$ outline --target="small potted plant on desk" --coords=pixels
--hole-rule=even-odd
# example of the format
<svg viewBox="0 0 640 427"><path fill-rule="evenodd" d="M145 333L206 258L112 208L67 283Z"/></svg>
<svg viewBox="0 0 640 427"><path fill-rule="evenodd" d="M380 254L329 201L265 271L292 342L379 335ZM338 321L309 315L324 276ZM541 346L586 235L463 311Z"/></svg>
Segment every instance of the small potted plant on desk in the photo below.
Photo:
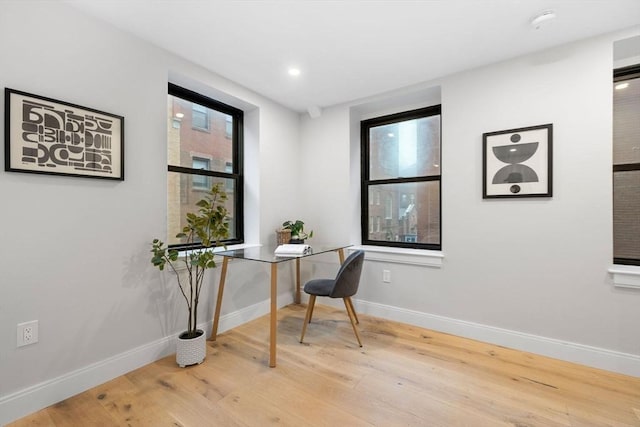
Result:
<svg viewBox="0 0 640 427"><path fill-rule="evenodd" d="M178 250L166 247L164 243L158 239L152 240L152 254L151 263L162 271L168 265L176 276L179 289L186 302L188 314L187 330L180 334L177 344L176 360L179 366L184 367L190 365L202 363L206 355L206 338L203 330L197 329L198 306L205 270L216 267L212 247L221 246L221 241L228 238L229 232L228 212L225 206L227 195L219 184L215 184L205 197L196 203L198 213L187 213L186 218L187 225L183 228L182 232L177 234L175 238L184 239L185 246L193 246L193 249L188 249L181 257ZM183 271L179 271L179 266L183 266Z"/></svg>
<svg viewBox="0 0 640 427"><path fill-rule="evenodd" d="M300 244L304 243L305 239L313 237L313 231L308 233L304 232L304 222L300 220L296 220L294 221L286 221L281 225L283 225L283 229L287 229L291 231L291 239L289 243L294 244Z"/></svg>

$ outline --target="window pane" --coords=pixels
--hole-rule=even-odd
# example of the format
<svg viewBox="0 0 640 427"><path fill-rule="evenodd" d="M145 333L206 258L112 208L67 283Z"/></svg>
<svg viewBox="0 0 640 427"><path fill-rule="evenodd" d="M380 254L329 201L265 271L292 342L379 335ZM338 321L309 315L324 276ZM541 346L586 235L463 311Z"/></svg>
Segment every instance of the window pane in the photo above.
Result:
<svg viewBox="0 0 640 427"><path fill-rule="evenodd" d="M221 172L226 172L229 164L233 165L233 141L232 137L233 125L233 116L202 106L180 98L168 95L168 165L194 168L192 162L194 158L209 159L209 170Z"/></svg>
<svg viewBox="0 0 640 427"><path fill-rule="evenodd" d="M614 165L629 163L640 163L640 78L636 78L614 82L614 106L613 115Z"/></svg>
<svg viewBox="0 0 640 427"><path fill-rule="evenodd" d="M614 173L614 220L613 224L614 232L614 258L628 258L640 260L640 171L630 171L628 172L618 172Z"/></svg>
<svg viewBox="0 0 640 427"><path fill-rule="evenodd" d="M207 189L209 189L216 183L220 182L227 191L227 197L226 207L229 212L229 223L230 239L236 238L235 233L235 214L234 210L235 202L234 197L235 181L232 179L228 179L173 172L168 172L168 232L167 243L171 245L185 243L179 239L175 239L175 235L181 232L186 223L186 214L189 212L197 212L197 208L196 203L207 193L196 182L205 177L208 181Z"/></svg>
<svg viewBox="0 0 640 427"><path fill-rule="evenodd" d="M369 240L432 244L440 244L440 207L439 182L435 181L425 182L376 185L369 186L369 194L370 198L377 192L385 203L378 205L370 205L369 210L369 221L375 217L375 223L367 226Z"/></svg>
<svg viewBox="0 0 640 427"><path fill-rule="evenodd" d="M439 169L440 163L440 115L409 120L370 128L369 134L370 180L388 179L402 177L408 178L412 177L440 175Z"/></svg>

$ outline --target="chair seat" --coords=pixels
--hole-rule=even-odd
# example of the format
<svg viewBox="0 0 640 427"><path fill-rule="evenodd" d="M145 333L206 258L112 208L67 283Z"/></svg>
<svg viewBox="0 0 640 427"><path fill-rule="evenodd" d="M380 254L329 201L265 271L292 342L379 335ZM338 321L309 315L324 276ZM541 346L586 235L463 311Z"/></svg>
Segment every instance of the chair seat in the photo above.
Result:
<svg viewBox="0 0 640 427"><path fill-rule="evenodd" d="M311 295L322 296L329 296L334 287L335 279L314 279L307 282L304 287L304 292Z"/></svg>

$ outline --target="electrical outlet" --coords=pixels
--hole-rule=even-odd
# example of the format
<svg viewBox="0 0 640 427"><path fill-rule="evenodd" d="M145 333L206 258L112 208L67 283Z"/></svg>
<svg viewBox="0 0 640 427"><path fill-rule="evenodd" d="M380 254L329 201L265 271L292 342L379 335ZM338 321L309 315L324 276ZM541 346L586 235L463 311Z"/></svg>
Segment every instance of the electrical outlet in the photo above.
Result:
<svg viewBox="0 0 640 427"><path fill-rule="evenodd" d="M390 270L383 270L383 279L382 279L384 283L390 283L391 281L391 279Z"/></svg>
<svg viewBox="0 0 640 427"><path fill-rule="evenodd" d="M38 320L21 323L17 325L17 347L25 346L31 344L38 342Z"/></svg>

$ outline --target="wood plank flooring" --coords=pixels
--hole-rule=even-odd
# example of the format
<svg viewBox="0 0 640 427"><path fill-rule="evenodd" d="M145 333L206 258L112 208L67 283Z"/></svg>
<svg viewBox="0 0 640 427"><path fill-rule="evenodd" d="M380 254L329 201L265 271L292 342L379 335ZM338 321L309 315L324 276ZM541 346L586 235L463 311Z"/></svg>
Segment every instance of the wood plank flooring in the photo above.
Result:
<svg viewBox="0 0 640 427"><path fill-rule="evenodd" d="M317 305L303 344L298 343L306 306L292 305L279 310L278 337L278 367L268 368L268 343L269 323L267 315L220 335L216 342L208 342L208 354L204 364L183 369L176 366L174 356L165 358L19 420L9 426L269 426L518 426L640 426L640 379L603 371L360 314L360 329L364 346L359 349L345 310Z"/></svg>

